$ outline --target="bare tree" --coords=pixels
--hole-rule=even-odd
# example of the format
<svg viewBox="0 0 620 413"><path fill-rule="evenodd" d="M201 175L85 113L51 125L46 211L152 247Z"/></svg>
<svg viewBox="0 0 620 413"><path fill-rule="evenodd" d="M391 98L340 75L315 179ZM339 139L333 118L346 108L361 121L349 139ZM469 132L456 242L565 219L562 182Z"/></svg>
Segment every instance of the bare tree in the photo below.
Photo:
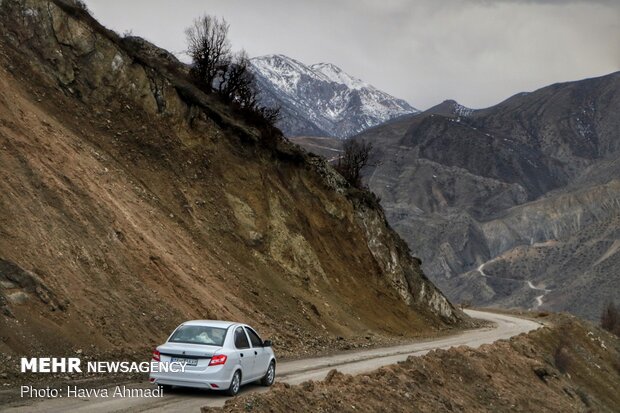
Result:
<svg viewBox="0 0 620 413"><path fill-rule="evenodd" d="M239 107L247 109L254 109L257 105L257 98L258 92L255 85L255 75L251 72L249 59L245 51L241 51L234 56L223 75L222 80L218 86L218 92L223 98L238 105Z"/></svg>
<svg viewBox="0 0 620 413"><path fill-rule="evenodd" d="M194 62L189 72L198 87L208 93L215 91L223 99L244 112L248 118L273 127L279 116L280 108L268 108L259 104L259 93L254 75L251 70L251 63L245 50L233 55L228 37L229 24L223 19L208 15L204 15L194 21L193 25L186 29L188 47L187 51Z"/></svg>
<svg viewBox="0 0 620 413"><path fill-rule="evenodd" d="M372 144L368 142L349 139L343 143L343 154L339 159L335 169L352 185L359 188L361 187L361 171L368 163L372 148Z"/></svg>
<svg viewBox="0 0 620 413"><path fill-rule="evenodd" d="M223 19L208 15L195 19L193 25L186 29L186 35L188 44L188 48L187 52L192 59L193 63L190 73L194 80L205 92L210 93L214 87L214 83L221 83L223 75L227 70L231 60L231 49L228 37L229 24Z"/></svg>

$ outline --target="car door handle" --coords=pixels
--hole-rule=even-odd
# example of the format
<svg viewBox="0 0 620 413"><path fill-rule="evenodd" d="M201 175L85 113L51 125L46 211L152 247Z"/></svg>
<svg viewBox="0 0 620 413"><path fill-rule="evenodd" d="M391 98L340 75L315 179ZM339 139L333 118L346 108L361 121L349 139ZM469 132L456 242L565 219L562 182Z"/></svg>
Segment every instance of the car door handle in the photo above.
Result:
<svg viewBox="0 0 620 413"><path fill-rule="evenodd" d="M254 351L254 354L257 355L259 353L256 351Z"/></svg>
<svg viewBox="0 0 620 413"><path fill-rule="evenodd" d="M244 354L242 353L240 353L240 357L244 357Z"/></svg>

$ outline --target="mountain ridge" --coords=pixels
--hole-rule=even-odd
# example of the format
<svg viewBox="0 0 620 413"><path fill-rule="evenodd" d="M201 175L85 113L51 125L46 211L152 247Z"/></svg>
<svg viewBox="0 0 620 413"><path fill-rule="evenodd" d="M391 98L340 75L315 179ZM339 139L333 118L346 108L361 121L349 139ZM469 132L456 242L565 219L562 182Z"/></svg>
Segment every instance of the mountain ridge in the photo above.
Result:
<svg viewBox="0 0 620 413"><path fill-rule="evenodd" d="M524 277L553 289L544 297L546 308L574 312L592 319L597 317L601 303L608 299L620 299L611 287L617 283L617 276L609 270L594 269L594 264L617 237L615 218L619 211L614 181L620 179L618 164L620 157L620 119L613 115L620 110L620 71L601 77L554 84L526 94L517 94L490 108L470 110L453 101L447 101L399 123L380 125L353 138L373 142L376 152L366 175L370 188L380 196L390 222L405 238L414 252L422 258L425 271L454 300L486 305L538 307L537 293L519 280ZM499 277L501 260L506 261L501 270L516 278L515 283L481 276L479 266L488 262L495 266L485 266L485 272ZM579 281L589 293L586 300L569 292ZM507 260L514 266L525 265L520 276L508 271ZM581 257L583 262L569 266L569 254ZM569 283L564 274L570 274L576 278ZM552 242L544 247L544 255L538 244ZM600 227L601 237L595 233L596 224ZM541 257L535 264L532 257Z"/></svg>

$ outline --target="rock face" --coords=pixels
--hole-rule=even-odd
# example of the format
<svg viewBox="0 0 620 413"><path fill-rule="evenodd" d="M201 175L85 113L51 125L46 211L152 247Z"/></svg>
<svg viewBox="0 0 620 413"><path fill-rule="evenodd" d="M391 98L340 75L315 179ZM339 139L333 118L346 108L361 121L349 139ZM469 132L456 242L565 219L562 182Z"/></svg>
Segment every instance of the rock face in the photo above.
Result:
<svg viewBox="0 0 620 413"><path fill-rule="evenodd" d="M348 187L323 159L307 155L283 139L266 134L211 95L205 95L188 82L184 68L168 53L138 38L122 38L101 26L79 5L69 1L3 0L0 4L0 262L0 347L3 353L43 350L53 354L90 345L100 350L142 348L160 342L178 323L191 318L233 319L251 322L276 341L283 354L324 349L338 335L353 340L366 329L383 335L418 334L459 324L464 318L427 279L405 245L388 226L377 203L359 201L367 195Z"/></svg>
<svg viewBox="0 0 620 413"><path fill-rule="evenodd" d="M420 114L406 117L374 128L355 137L373 142L375 150L374 166L365 171L368 185L381 199L389 222L408 242L414 254L422 258L424 271L454 300L484 305L500 305L567 310L591 318L597 318L602 304L609 299L620 299L620 278L614 266L618 259L620 158L620 76L620 72L598 78L553 85L530 93L517 95L495 106L482 110L470 110L453 101L447 101Z"/></svg>
<svg viewBox="0 0 620 413"><path fill-rule="evenodd" d="M270 107L281 106L282 117L278 124L286 136L324 136L342 138L348 137L368 128L403 115L418 112L403 100L395 98L358 79L347 74L335 65L328 63L321 63L307 66L296 60L283 55L269 55L251 59L253 70L256 76L263 104Z"/></svg>

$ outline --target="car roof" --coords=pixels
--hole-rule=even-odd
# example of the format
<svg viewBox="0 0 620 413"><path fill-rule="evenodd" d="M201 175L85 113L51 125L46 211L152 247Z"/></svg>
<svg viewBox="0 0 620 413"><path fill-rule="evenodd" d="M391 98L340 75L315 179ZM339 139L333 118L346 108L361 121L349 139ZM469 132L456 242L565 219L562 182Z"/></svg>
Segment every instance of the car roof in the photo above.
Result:
<svg viewBox="0 0 620 413"><path fill-rule="evenodd" d="M184 325L194 325L207 326L214 327L227 328L233 325L241 324L243 325L245 324L230 321L218 320L190 320L181 324Z"/></svg>

